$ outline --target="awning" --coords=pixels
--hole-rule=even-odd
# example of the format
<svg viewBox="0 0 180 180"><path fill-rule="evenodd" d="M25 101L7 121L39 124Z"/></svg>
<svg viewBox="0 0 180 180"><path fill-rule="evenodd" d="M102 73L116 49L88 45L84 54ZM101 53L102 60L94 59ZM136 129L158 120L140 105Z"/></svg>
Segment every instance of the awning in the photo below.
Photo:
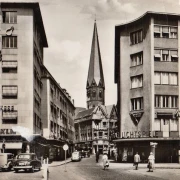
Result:
<svg viewBox="0 0 180 180"><path fill-rule="evenodd" d="M130 142L145 141L180 141L180 137L178 138L173 138L171 137L167 138L163 137L165 138L126 138L125 140L125 138L113 140L113 142Z"/></svg>
<svg viewBox="0 0 180 180"><path fill-rule="evenodd" d="M171 55L171 57L178 58L178 56L176 55Z"/></svg>
<svg viewBox="0 0 180 180"><path fill-rule="evenodd" d="M17 142L13 143L5 142L5 149L22 149L22 142ZM4 143L0 143L0 147L2 147L2 144Z"/></svg>

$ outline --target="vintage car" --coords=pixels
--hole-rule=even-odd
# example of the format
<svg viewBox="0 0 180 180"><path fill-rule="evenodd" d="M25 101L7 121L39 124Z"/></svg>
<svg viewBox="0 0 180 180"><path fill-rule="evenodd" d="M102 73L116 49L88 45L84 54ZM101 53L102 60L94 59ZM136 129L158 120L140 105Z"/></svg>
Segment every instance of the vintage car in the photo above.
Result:
<svg viewBox="0 0 180 180"><path fill-rule="evenodd" d="M34 172L35 169L41 170L41 165L42 167L41 161L37 159L36 154L32 153L19 153L21 154L17 155L17 158L15 162L14 161L14 165L13 167L16 173L17 172L20 170L23 170L28 171L28 170L32 172Z"/></svg>
<svg viewBox="0 0 180 180"><path fill-rule="evenodd" d="M0 169L3 171L9 171L13 168L14 158L13 160L14 155L11 153L0 153Z"/></svg>
<svg viewBox="0 0 180 180"><path fill-rule="evenodd" d="M89 151L84 151L81 153L81 157L85 158L90 157L90 155Z"/></svg>
<svg viewBox="0 0 180 180"><path fill-rule="evenodd" d="M71 160L74 161L81 161L81 152L77 151L76 151L72 153Z"/></svg>

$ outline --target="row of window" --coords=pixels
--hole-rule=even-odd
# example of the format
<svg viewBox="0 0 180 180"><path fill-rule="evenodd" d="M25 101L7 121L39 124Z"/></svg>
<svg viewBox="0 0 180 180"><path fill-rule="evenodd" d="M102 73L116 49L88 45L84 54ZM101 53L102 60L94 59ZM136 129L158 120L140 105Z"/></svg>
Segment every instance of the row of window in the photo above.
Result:
<svg viewBox="0 0 180 180"><path fill-rule="evenodd" d="M178 96L161 95L160 95L155 95L155 101L154 101L156 109L157 108L177 108L178 106Z"/></svg>
<svg viewBox="0 0 180 180"><path fill-rule="evenodd" d="M155 95L154 106L156 108L177 108L178 106L178 96L162 95ZM142 110L143 108L143 97L137 97L139 98L135 98L131 99L131 111L138 110Z"/></svg>
<svg viewBox="0 0 180 180"><path fill-rule="evenodd" d="M170 85L178 85L178 73L170 72L155 72L154 75L154 82L155 84Z"/></svg>
<svg viewBox="0 0 180 180"><path fill-rule="evenodd" d="M157 38L177 38L177 33L178 35L177 31L178 33L178 29L177 27L169 26L155 25L154 26L154 37Z"/></svg>
<svg viewBox="0 0 180 180"><path fill-rule="evenodd" d="M154 61L165 61L174 62L178 62L178 52L177 50L165 49L154 49ZM131 67L136 66L143 64L143 52L137 52L139 53L132 54L130 55L131 61Z"/></svg>
<svg viewBox="0 0 180 180"><path fill-rule="evenodd" d="M178 36L178 28L173 26L156 25L154 25L154 26L154 37L157 38L177 38ZM132 45L137 44L143 41L143 30L141 29L137 31L135 31L130 33L130 44Z"/></svg>
<svg viewBox="0 0 180 180"><path fill-rule="evenodd" d="M2 98L7 99L12 99L17 98L18 94L18 87L16 86L2 86Z"/></svg>
<svg viewBox="0 0 180 180"><path fill-rule="evenodd" d="M164 61L177 62L178 60L178 51L176 50L160 49L155 49L154 52L154 60L157 61Z"/></svg>
<svg viewBox="0 0 180 180"><path fill-rule="evenodd" d="M95 91L97 90L90 91L92 90L88 90L87 92L87 96L88 98L92 97L96 97L97 92ZM103 96L103 94L101 90L99 92L99 98L102 98Z"/></svg>
<svg viewBox="0 0 180 180"><path fill-rule="evenodd" d="M2 48L17 48L17 36L2 36Z"/></svg>
<svg viewBox="0 0 180 180"><path fill-rule="evenodd" d="M175 119L155 119L154 127L155 131L164 131L168 132L173 131L178 131L178 121Z"/></svg>

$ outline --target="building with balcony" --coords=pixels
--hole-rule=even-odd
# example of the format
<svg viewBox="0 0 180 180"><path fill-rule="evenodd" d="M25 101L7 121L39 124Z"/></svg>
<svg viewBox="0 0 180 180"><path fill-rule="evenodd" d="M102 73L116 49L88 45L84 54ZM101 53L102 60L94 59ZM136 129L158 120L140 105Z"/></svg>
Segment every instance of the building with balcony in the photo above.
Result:
<svg viewBox="0 0 180 180"><path fill-rule="evenodd" d="M117 143L119 156L121 161L132 161L136 151L138 151L141 156L144 153L146 160L151 150L155 153L156 162L178 162L178 155L180 148L179 144L180 140L180 121L179 117L180 97L179 99L180 89L179 83L180 75L179 71L180 67L179 58L180 54L179 50L180 42L180 15L176 14L161 13L155 12L148 12L135 20L115 27L115 83L117 84L118 100L117 108L119 131L119 138L115 142ZM156 148L153 146L157 143Z"/></svg>

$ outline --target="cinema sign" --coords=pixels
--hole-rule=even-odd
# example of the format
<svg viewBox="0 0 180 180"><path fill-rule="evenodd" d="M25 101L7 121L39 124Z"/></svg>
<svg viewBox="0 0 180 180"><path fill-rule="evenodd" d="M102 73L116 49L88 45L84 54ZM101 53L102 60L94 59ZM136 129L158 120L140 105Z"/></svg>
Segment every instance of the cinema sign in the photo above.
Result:
<svg viewBox="0 0 180 180"><path fill-rule="evenodd" d="M142 138L147 137L145 138L150 137L152 138L153 137L158 137L158 132L156 131L129 131L125 132L122 132L121 134L121 138Z"/></svg>

